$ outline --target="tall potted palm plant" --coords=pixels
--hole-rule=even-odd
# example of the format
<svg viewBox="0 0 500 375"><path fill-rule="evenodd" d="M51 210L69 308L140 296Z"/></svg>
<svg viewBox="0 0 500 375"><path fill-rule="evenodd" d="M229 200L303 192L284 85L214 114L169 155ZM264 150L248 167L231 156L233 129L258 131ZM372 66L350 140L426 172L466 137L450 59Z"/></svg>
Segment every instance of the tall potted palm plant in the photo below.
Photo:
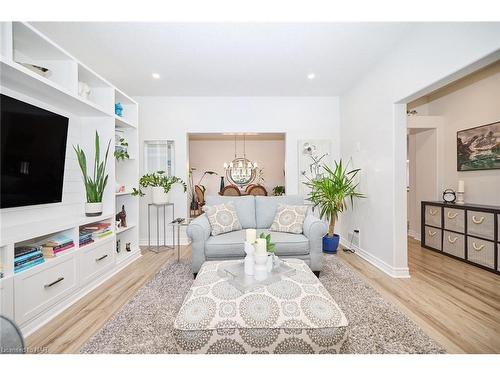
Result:
<svg viewBox="0 0 500 375"><path fill-rule="evenodd" d="M339 234L335 234L335 225L339 214L348 208L348 201L352 205L355 198L365 198L363 194L357 191L358 185L356 177L361 169L355 169L349 170L349 164L345 165L341 160L335 163L333 169L325 165L321 165L324 172L319 178L310 180L304 183L311 189L308 198L313 204L315 209L318 206L321 219L325 219L329 221L329 226L328 233L323 238L323 251L329 253L336 253L340 238Z"/></svg>
<svg viewBox="0 0 500 375"><path fill-rule="evenodd" d="M111 139L108 143L104 159L102 162L100 159L100 142L98 133L96 130L95 137L95 150L93 175L90 175L87 171L87 162L85 152L81 149L79 145L73 147L77 156L78 161L83 177L86 193L86 199L85 210L86 216L97 216L101 215L103 206L102 201L103 195L108 179L108 174L106 174L106 168Z"/></svg>

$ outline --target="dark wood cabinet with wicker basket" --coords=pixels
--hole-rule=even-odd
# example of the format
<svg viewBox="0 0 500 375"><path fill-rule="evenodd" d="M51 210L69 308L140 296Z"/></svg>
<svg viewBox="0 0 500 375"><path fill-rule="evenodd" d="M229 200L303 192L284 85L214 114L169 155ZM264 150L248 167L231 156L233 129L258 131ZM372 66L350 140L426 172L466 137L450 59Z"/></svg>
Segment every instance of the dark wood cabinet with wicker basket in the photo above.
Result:
<svg viewBox="0 0 500 375"><path fill-rule="evenodd" d="M500 207L474 204L452 204L435 201L421 201L421 243L424 248L436 251L493 272L500 274L499 254L500 250Z"/></svg>

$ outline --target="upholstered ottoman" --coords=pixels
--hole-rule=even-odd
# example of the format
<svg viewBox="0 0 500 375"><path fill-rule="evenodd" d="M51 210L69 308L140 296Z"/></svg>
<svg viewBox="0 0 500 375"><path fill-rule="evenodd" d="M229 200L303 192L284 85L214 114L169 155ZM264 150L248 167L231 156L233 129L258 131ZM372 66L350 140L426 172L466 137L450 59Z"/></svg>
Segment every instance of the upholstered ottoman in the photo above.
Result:
<svg viewBox="0 0 500 375"><path fill-rule="evenodd" d="M303 261L296 259L287 259L287 264L297 269L294 274L270 285L245 293L232 286L218 269L224 265L240 261L205 262L199 272L181 307L174 323L174 335L180 353L329 353L338 353L346 338L348 321L326 289Z"/></svg>

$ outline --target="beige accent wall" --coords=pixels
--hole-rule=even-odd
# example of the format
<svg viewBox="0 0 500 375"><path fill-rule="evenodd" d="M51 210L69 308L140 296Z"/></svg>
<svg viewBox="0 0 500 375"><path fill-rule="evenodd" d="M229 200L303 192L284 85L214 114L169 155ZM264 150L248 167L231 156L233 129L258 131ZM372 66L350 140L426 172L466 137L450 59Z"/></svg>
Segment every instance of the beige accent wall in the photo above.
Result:
<svg viewBox="0 0 500 375"><path fill-rule="evenodd" d="M442 166L439 178L441 189L451 188L457 190L458 180L465 180L465 198L466 202L482 204L500 205L500 170L458 172L456 166L456 135L457 131L495 122L500 120L500 63L498 62L491 66L442 89L424 98L426 103L420 102L418 106L414 107L420 114L443 117L443 139L439 146L443 147L442 158Z"/></svg>
<svg viewBox="0 0 500 375"><path fill-rule="evenodd" d="M206 194L213 195L219 191L220 181L220 176L225 176L225 172L223 166L223 162L230 162L234 157L234 140L189 140L189 160L190 166L196 168L193 176L195 185L199 181L204 171L209 170L217 172L219 176L206 176L202 182L207 189ZM258 163L259 167L263 168L264 185L269 195L276 185L285 185L285 141L284 140L254 140L246 141L246 154L247 158ZM242 140L238 140L237 144L238 156L242 156L243 148ZM227 177L224 182L228 184Z"/></svg>

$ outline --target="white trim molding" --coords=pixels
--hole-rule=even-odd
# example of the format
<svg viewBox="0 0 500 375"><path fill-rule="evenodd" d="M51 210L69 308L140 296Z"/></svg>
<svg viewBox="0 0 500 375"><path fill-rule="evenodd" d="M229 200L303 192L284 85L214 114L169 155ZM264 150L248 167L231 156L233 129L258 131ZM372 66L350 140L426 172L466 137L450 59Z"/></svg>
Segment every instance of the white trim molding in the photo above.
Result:
<svg viewBox="0 0 500 375"><path fill-rule="evenodd" d="M357 246L349 244L341 237L340 244L347 248L351 247L355 252L355 254L359 256L385 273L390 276L394 278L410 278L410 275L408 267L394 267L388 264L384 261L378 258L366 251L362 249Z"/></svg>
<svg viewBox="0 0 500 375"><path fill-rule="evenodd" d="M408 230L408 236L411 237L416 240L420 242L421 242L421 238L420 233L415 232L417 231L412 230Z"/></svg>

